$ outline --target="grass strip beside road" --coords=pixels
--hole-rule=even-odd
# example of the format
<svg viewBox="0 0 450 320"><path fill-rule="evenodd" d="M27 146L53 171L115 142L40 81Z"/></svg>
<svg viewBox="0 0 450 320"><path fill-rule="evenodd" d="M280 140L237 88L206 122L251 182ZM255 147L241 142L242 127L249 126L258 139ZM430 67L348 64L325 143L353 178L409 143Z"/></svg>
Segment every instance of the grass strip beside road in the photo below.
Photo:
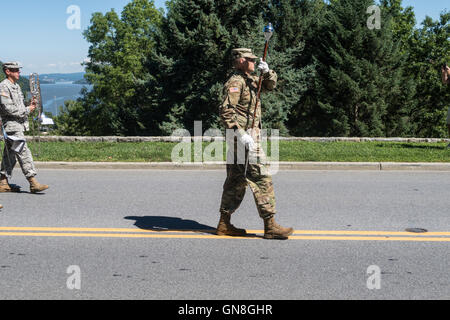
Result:
<svg viewBox="0 0 450 320"><path fill-rule="evenodd" d="M392 142L318 142L296 141L279 141L279 161L296 162L400 162L450 162L450 151L445 143L414 143ZM40 142L40 157L34 157L36 161L94 162L170 162L173 149L178 143L162 142L75 142ZM37 143L29 142L30 148L34 155L38 149ZM223 152L220 157L224 162L226 154L225 144L223 144ZM194 161L194 144L191 143L191 161ZM270 155L271 146L269 145L266 152ZM203 149L207 146L211 143L203 143Z"/></svg>

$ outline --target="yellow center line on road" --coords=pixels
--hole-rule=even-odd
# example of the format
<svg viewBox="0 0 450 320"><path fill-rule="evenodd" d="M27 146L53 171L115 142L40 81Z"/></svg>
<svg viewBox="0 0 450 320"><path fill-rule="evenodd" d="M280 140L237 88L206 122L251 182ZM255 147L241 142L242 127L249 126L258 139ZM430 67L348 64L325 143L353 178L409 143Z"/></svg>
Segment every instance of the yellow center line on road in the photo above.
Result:
<svg viewBox="0 0 450 320"><path fill-rule="evenodd" d="M81 232L130 233L156 233L160 234L165 233L181 233L210 234L214 233L215 229L203 230L195 230L191 229L187 230L174 230L168 229L152 230L132 228L84 228L62 227L0 227L0 233L3 231L32 231L39 232L43 231L50 232ZM416 233L408 232L386 231L354 231L332 230L295 230L293 234L300 235L344 235L353 236L357 235L366 236L405 236L418 237L441 236L450 236L450 232L434 232ZM263 234L265 230L247 230L247 233L252 234Z"/></svg>
<svg viewBox="0 0 450 320"><path fill-rule="evenodd" d="M358 237L352 236L350 237L338 236L292 236L288 239L295 240L332 240L336 241L338 240L343 241L341 240L350 241L396 241L417 242L450 242L450 238L434 237L435 238L425 237Z"/></svg>
<svg viewBox="0 0 450 320"><path fill-rule="evenodd" d="M103 233L47 233L39 232L41 233L25 232L0 232L0 237L3 236L40 237L76 237L99 238L148 238L171 239L244 239L248 240L255 239L260 239L261 237L252 236L246 237L226 237L222 236L198 234L184 235L180 234L176 235L164 234L121 234L117 233L113 234ZM290 236L289 240L314 240L355 241L404 241L427 242L450 242L450 238L443 238L437 237L433 238L429 237L357 237L353 236L349 237L341 236Z"/></svg>
<svg viewBox="0 0 450 320"><path fill-rule="evenodd" d="M94 228L44 228L22 227L0 227L0 237L75 237L98 238L148 238L171 239L261 239L263 230L251 230L260 235L254 235L250 234L245 237L227 237L189 231L184 231L185 235L180 232L171 235L172 231L163 232L135 229ZM447 232L437 232L421 234L416 234L404 232L368 231L297 231L288 239L295 240L321 240L344 241L403 241L426 242L450 242L450 237L442 237L450 234ZM398 235L408 234L407 238ZM21 232L10 232L12 231L23 231ZM298 235L305 233L309 235ZM120 232L131 232L129 233L119 233ZM114 231L118 233L108 233ZM52 232L43 232L45 231L54 231Z"/></svg>

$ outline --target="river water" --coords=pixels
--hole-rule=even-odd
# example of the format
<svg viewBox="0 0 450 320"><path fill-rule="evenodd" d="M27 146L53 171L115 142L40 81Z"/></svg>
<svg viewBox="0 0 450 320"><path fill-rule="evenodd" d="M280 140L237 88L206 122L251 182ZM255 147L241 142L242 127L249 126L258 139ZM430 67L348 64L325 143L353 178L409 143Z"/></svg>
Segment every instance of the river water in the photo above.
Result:
<svg viewBox="0 0 450 320"><path fill-rule="evenodd" d="M83 87L87 87L88 89L92 86L75 84L71 82L61 82L54 84L41 84L41 91L43 103L43 108L45 112L51 112L53 116L58 115L59 109L60 106L64 106L64 102L68 100L75 100L80 97L81 97L80 93Z"/></svg>

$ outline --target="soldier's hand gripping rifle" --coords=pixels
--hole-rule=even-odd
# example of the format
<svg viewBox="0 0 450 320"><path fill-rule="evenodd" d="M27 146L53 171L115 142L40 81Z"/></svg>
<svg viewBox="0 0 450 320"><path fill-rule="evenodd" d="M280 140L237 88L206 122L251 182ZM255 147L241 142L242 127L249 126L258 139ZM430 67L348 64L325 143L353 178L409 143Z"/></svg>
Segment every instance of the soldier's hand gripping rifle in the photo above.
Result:
<svg viewBox="0 0 450 320"><path fill-rule="evenodd" d="M36 131L35 124L37 121L38 141L38 153L34 155L38 157L40 156L40 141L41 125L43 109L41 90L39 76L36 72L30 75L29 80L31 95L33 100L35 100L37 108L37 118L32 118L33 130L33 140L35 140L36 135Z"/></svg>
<svg viewBox="0 0 450 320"><path fill-rule="evenodd" d="M266 61L269 46L269 42L273 34L274 30L274 29L271 23L270 23L263 30L265 38L265 46L262 61ZM257 95L255 107L253 115L252 123L251 128L251 133L254 129L255 124L255 120L257 113L258 107L260 106L261 94L263 78L263 74L261 74L259 78ZM246 152L245 173L245 178L247 172L249 161L249 151L250 151L247 147Z"/></svg>

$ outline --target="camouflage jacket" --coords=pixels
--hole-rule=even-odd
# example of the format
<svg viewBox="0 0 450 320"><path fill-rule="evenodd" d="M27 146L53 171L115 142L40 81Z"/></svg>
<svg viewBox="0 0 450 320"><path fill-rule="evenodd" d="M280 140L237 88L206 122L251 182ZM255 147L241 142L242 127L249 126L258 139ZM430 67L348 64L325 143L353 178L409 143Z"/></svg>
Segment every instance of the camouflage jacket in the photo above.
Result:
<svg viewBox="0 0 450 320"><path fill-rule="evenodd" d="M6 78L5 80L0 83L0 116L4 127L6 132L22 132L28 130L28 117L31 110L24 105L24 97L21 89L18 83L14 84Z"/></svg>
<svg viewBox="0 0 450 320"><path fill-rule="evenodd" d="M220 106L220 116L225 126L225 129L238 129L241 135L246 131L252 127L254 111L256 105L259 77L254 75L249 76L240 71L236 71L225 84L223 90L224 98L223 102ZM277 82L277 75L275 71L271 70L269 72L263 75L262 92L270 91L275 89ZM259 106L255 117L254 128L261 128L261 106Z"/></svg>

